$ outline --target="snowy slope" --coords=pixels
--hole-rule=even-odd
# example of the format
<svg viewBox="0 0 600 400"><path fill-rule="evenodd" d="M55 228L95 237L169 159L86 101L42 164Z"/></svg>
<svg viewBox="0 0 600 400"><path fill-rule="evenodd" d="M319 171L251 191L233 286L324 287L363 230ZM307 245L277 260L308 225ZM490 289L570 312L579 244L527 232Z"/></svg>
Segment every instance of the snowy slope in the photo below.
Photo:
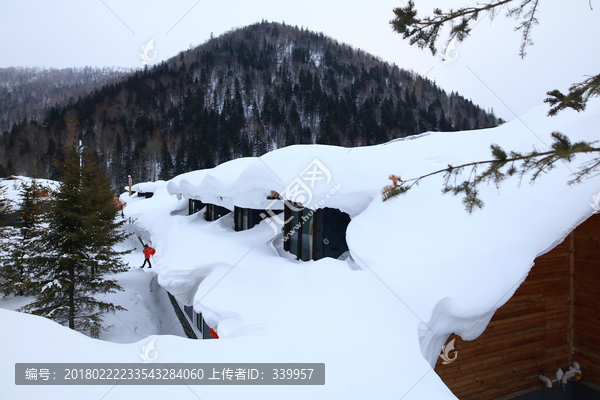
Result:
<svg viewBox="0 0 600 400"><path fill-rule="evenodd" d="M20 193L24 185L29 185L35 180L36 183L41 186L48 187L52 189L58 189L58 182L56 181L44 179L33 179L28 177L20 176L14 176L15 179L5 180L7 179L0 179L0 184L7 189L5 195L6 199L10 200L11 207L15 208L20 200Z"/></svg>
<svg viewBox="0 0 600 400"><path fill-rule="evenodd" d="M574 140L596 140L600 121L600 101L592 101L585 113L565 112L554 118L546 118L547 107L542 106L513 121L493 129L450 133L430 133L413 140L395 141L384 145L352 149L323 146L291 146L262 156L232 161L210 170L184 174L157 188L152 199L120 196L126 204L125 215L136 219L135 226L157 248L153 263L159 284L204 315L222 339L197 341L170 336L156 336L157 362L325 362L326 385L302 387L115 387L104 399L133 397L159 399L166 395L201 399L304 399L308 398L389 399L455 399L431 368L447 336L454 331L470 340L479 335L497 308L507 301L526 276L535 257L559 242L574 227L593 212L589 202L600 189L598 176L575 186L566 186L570 173L590 157L581 154L570 165L560 165L533 185L510 178L498 191L495 187L480 187L485 208L470 215L465 212L459 198L441 194L441 177L429 177L407 194L382 204L379 193L391 173L409 178L468 161L490 159L489 144L497 143L507 150L527 151L549 145L551 131L561 131ZM352 257L345 260L296 261L282 255L280 225L274 228L265 221L248 231L234 232L231 213L212 223L204 220L201 212L187 217L188 197L226 206L266 207L271 189L282 193L318 159L327 172L304 194L307 205L340 208L353 217L346 234ZM138 354L147 340L125 345L94 341L38 318L0 310L0 320L13 328L0 330L2 343L23 343L27 346L9 348L0 375L10 399L25 395L76 399L77 387L15 387L11 382L15 361L141 362ZM86 397L106 394L108 387L91 387ZM36 341L32 329L45 329L44 343Z"/></svg>

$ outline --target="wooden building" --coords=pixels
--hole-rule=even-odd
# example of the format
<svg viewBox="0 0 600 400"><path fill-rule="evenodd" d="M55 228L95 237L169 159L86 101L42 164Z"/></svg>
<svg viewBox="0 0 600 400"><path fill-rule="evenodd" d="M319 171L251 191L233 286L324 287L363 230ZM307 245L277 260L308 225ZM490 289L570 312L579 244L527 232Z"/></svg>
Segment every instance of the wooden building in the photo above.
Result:
<svg viewBox="0 0 600 400"><path fill-rule="evenodd" d="M444 382L460 400L515 399L600 399L600 215L596 214L587 219L565 238L563 242L547 253L536 258L530 273L509 301L498 309L482 335L472 341L465 341L453 333L447 341L455 340L456 360L444 365L439 357L435 370ZM563 386L559 388L556 373L560 367L565 373L574 362L578 363L582 373L574 376L570 383L572 394ZM540 374L553 381L554 389L546 388L540 378Z"/></svg>
<svg viewBox="0 0 600 400"><path fill-rule="evenodd" d="M284 250L296 255L297 259L305 261L316 260L326 257L337 258L349 249L346 241L346 229L351 220L349 215L337 209L325 208L314 210L302 207L299 203L291 203L286 201L284 211L284 230L283 234L284 242Z"/></svg>

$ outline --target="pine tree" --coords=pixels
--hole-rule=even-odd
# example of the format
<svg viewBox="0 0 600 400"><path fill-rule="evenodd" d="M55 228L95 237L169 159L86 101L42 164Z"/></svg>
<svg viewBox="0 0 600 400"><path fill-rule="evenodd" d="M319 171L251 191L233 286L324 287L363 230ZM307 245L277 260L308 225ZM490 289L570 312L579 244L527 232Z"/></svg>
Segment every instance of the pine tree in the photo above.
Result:
<svg viewBox="0 0 600 400"><path fill-rule="evenodd" d="M5 196L7 188L0 184L0 292L6 295L3 282L4 282L3 274L10 258L10 241L9 234L10 228L5 226L9 211L9 203Z"/></svg>
<svg viewBox="0 0 600 400"><path fill-rule="evenodd" d="M118 283L106 275L126 271L121 257L125 252L115 250L115 246L126 238L120 227L125 221L115 222L117 210L114 203L109 183L92 157L84 156L81 168L79 155L73 148L65 149L65 160L56 164L63 177L59 188L51 197L45 219L48 225L41 235L30 262L33 274L30 287L37 295L36 300L19 310L50 318L73 329L97 338L103 329L102 314L124 309L120 306L98 300L95 295L115 292L122 289Z"/></svg>
<svg viewBox="0 0 600 400"><path fill-rule="evenodd" d="M171 179L173 175L173 172L175 168L171 155L169 152L165 139L163 137L161 148L161 155L160 168L159 179L166 180Z"/></svg>
<svg viewBox="0 0 600 400"><path fill-rule="evenodd" d="M183 134L180 141L179 146L177 149L175 160L175 165L174 167L175 171L175 175L178 175L183 173L186 172L184 168L185 160L185 149L186 145L185 141L185 137Z"/></svg>
<svg viewBox="0 0 600 400"><path fill-rule="evenodd" d="M21 186L19 207L16 211L17 221L16 227L7 228L4 235L6 241L0 256L2 264L0 271L0 292L5 296L13 294L21 296L30 294L31 285L30 279L31 267L30 262L32 252L41 233L41 222L46 204L46 197L49 189L42 186L34 181L30 184L23 183Z"/></svg>

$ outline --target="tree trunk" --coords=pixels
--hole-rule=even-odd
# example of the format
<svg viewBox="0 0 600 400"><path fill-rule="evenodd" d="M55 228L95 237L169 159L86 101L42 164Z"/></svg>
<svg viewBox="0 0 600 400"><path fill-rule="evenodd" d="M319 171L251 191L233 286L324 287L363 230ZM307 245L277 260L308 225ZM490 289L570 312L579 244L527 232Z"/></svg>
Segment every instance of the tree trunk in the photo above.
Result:
<svg viewBox="0 0 600 400"><path fill-rule="evenodd" d="M70 276L70 283L68 291L69 295L69 328L75 330L74 322L75 306L74 299L74 295L75 275L74 266L70 266L69 274Z"/></svg>

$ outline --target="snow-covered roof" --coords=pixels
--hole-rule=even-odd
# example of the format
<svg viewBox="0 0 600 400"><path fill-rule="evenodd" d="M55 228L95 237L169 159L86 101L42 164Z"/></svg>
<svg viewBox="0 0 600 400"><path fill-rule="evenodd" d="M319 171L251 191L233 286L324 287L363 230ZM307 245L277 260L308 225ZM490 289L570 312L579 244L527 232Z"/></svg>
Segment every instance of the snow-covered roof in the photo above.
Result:
<svg viewBox="0 0 600 400"><path fill-rule="evenodd" d="M139 192L153 193L157 191L159 189L166 187L167 183L166 181L162 180L156 180L158 181L150 182L143 182L132 185L132 191ZM128 190L128 187L125 189Z"/></svg>
<svg viewBox="0 0 600 400"><path fill-rule="evenodd" d="M350 398L456 399L431 368L449 334L455 332L467 339L474 339L483 331L497 308L509 299L527 275L536 256L549 250L595 210L588 204L600 189L600 177L589 178L578 185L567 186L571 173L593 156L579 154L571 164L558 164L549 174L541 176L533 185L511 177L499 188L483 185L479 189L486 207L471 214L465 212L460 198L442 194L442 176L428 177L406 194L382 203L380 192L392 173L408 179L464 162L490 159L490 144L495 143L506 149L524 152L548 147L553 130L562 132L574 140L596 141L600 124L600 101L592 100L584 113L565 111L553 118L546 117L547 107L543 105L500 127L475 131L427 134L413 140L395 141L384 145L350 149L328 146L290 146L259 157L236 160L206 171L198 171L176 177L150 199L128 203L125 216L137 216L136 228L148 232L157 251L152 264L159 283L186 304L192 304L217 331L221 339L210 341L185 341L167 336L155 338L160 362L325 362L327 383L323 386L270 387L202 387L202 399L225 398L263 399ZM199 214L187 215L188 197L211 203L256 208L268 206L271 189L292 197L302 195L307 206L339 208L352 216L346 236L351 256L343 261L329 258L301 263L284 256L279 221L263 222L248 231L234 232L232 214L208 223ZM112 351L116 345L106 345L112 362L132 362L141 347L125 346L120 352ZM10 316L9 339L20 332L20 323L31 316ZM94 343L90 356L74 359L107 361ZM32 342L26 354L42 354L47 344ZM66 341L54 336L57 353L70 350ZM6 366L19 361L19 350L9 349ZM160 389L136 389L136 395L163 393ZM5 367L0 376L10 376L9 368ZM319 175L321 180L302 179Z"/></svg>
<svg viewBox="0 0 600 400"><path fill-rule="evenodd" d="M242 207L261 208L253 202L262 202L262 194L268 190L260 185L266 182L270 182L269 176L263 178L263 174L271 172L262 170L260 161L255 158L241 158L224 163L213 169L203 170L183 174L169 181L167 188L169 193L183 198L200 200L205 203L220 205L233 211L234 204ZM234 199L241 189L247 196L234 203ZM254 171L255 175L249 178L243 173Z"/></svg>

